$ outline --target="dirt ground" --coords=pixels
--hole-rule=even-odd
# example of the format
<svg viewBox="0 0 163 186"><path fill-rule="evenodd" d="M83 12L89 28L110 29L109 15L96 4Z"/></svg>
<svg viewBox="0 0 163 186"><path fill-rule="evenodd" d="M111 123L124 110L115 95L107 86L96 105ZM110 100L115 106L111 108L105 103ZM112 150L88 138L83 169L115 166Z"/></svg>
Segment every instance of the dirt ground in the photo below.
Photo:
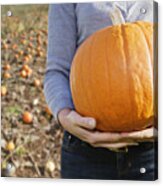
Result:
<svg viewBox="0 0 163 186"><path fill-rule="evenodd" d="M2 176L23 177L45 177L60 178L60 149L62 141L63 132L61 127L53 121L54 119L46 103L43 91L43 83L45 71L47 46L48 5L44 4L45 5L10 5L2 6L1 16L2 20L1 29L2 36L1 45L1 164ZM32 115L32 122L28 123L23 120L23 115L26 110Z"/></svg>

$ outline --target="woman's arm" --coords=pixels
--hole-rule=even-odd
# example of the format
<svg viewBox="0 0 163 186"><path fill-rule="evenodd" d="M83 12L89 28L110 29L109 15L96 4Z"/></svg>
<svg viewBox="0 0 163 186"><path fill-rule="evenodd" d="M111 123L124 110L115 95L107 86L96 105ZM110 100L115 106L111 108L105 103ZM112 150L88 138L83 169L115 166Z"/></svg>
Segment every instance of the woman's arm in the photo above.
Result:
<svg viewBox="0 0 163 186"><path fill-rule="evenodd" d="M56 120L57 118L57 114L60 110L64 108L68 108L72 109L74 108L73 103L71 98L71 94L69 84L69 75L71 64L74 54L76 50L76 43L77 35L76 20L74 8L74 3L68 4L53 4L49 5L48 30L48 39L47 60L46 73L44 79L44 92L45 98L47 103L51 109Z"/></svg>
<svg viewBox="0 0 163 186"><path fill-rule="evenodd" d="M88 117L83 117L74 111L73 110L74 108L71 95L69 81L69 76L71 64L74 54L76 50L77 30L76 22L75 9L74 4L70 3L71 4L54 4L49 6L48 32L48 41L47 62L46 71L44 81L44 93L46 101L48 105L51 109L54 116L56 120L60 119L59 120L64 129L75 135L84 141L87 134L88 136L87 129L92 131L95 127L95 119Z"/></svg>

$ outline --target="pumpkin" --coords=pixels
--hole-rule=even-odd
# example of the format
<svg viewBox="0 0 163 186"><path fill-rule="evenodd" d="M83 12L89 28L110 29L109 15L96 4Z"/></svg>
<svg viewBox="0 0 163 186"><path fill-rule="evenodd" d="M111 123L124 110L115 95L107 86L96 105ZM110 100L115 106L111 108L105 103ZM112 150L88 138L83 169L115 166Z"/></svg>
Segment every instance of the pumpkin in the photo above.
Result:
<svg viewBox="0 0 163 186"><path fill-rule="evenodd" d="M27 124L31 124L33 121L33 116L30 112L26 111L25 111L22 116L23 122Z"/></svg>
<svg viewBox="0 0 163 186"><path fill-rule="evenodd" d="M4 73L4 78L6 79L11 78L11 74L7 72Z"/></svg>
<svg viewBox="0 0 163 186"><path fill-rule="evenodd" d="M13 141L9 141L6 145L6 150L9 151L13 151L15 149L15 145Z"/></svg>
<svg viewBox="0 0 163 186"><path fill-rule="evenodd" d="M20 72L20 76L24 78L28 77L27 76L27 72L25 70L21 70Z"/></svg>
<svg viewBox="0 0 163 186"><path fill-rule="evenodd" d="M4 70L10 70L11 68L10 64L6 64L4 67Z"/></svg>
<svg viewBox="0 0 163 186"><path fill-rule="evenodd" d="M7 92L8 92L6 86L2 85L1 88L1 96L6 96Z"/></svg>
<svg viewBox="0 0 163 186"><path fill-rule="evenodd" d="M153 121L154 116L153 79L153 26L151 22L137 21L136 22L119 24L106 27L95 32L86 39L77 50L72 63L70 74L70 84L72 97L76 111L83 116L87 116L94 117L97 122L97 129L101 131L107 131L116 132L141 130L149 126Z"/></svg>
<svg viewBox="0 0 163 186"><path fill-rule="evenodd" d="M28 76L28 77L31 76L32 72L32 69L26 64L24 64L21 71L21 76L25 78Z"/></svg>
<svg viewBox="0 0 163 186"><path fill-rule="evenodd" d="M55 165L53 161L49 160L48 160L45 166L45 169L49 172L54 172L55 169Z"/></svg>
<svg viewBox="0 0 163 186"><path fill-rule="evenodd" d="M34 79L34 84L37 88L38 87L41 85L41 81L38 79Z"/></svg>

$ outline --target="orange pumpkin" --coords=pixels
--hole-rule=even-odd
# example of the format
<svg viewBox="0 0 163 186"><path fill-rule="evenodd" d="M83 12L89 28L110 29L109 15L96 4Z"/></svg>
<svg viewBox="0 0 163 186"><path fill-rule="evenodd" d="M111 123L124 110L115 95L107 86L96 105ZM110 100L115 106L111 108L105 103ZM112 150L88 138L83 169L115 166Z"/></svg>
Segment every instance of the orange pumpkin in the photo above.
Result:
<svg viewBox="0 0 163 186"><path fill-rule="evenodd" d="M73 60L70 76L70 82L73 101L76 109L81 115L94 117L97 122L97 129L104 131L131 131L144 129L150 125L153 120L154 115L153 94L153 25L148 22L138 21L133 23L127 23L110 26L97 31L90 36L81 44L76 53Z"/></svg>
<svg viewBox="0 0 163 186"><path fill-rule="evenodd" d="M21 77L26 78L27 76L27 72L25 70L21 70L20 73Z"/></svg>
<svg viewBox="0 0 163 186"><path fill-rule="evenodd" d="M34 84L37 88L38 87L41 85L41 81L38 79L34 79Z"/></svg>
<svg viewBox="0 0 163 186"><path fill-rule="evenodd" d="M6 64L4 67L4 70L10 70L11 68L10 64Z"/></svg>
<svg viewBox="0 0 163 186"><path fill-rule="evenodd" d="M23 122L27 124L31 124L33 120L33 116L30 112L26 111L23 113L22 119L23 117Z"/></svg>
<svg viewBox="0 0 163 186"><path fill-rule="evenodd" d="M11 78L11 74L7 72L4 73L4 78L6 79Z"/></svg>

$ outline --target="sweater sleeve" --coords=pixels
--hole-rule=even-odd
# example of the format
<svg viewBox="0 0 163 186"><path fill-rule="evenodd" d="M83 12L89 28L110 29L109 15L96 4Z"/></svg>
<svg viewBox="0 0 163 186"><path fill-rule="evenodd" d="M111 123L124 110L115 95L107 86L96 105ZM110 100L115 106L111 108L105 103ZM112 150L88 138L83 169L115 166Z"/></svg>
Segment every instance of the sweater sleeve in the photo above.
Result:
<svg viewBox="0 0 163 186"><path fill-rule="evenodd" d="M77 32L76 23L75 8L73 3L68 4L49 4L48 21L48 40L47 55L46 68L43 85L43 89L46 101L49 107L52 111L54 118L57 119L57 115L60 110L64 108L69 108L74 109L74 106L72 100L69 82L69 77L70 69L73 57L75 53L76 49Z"/></svg>

